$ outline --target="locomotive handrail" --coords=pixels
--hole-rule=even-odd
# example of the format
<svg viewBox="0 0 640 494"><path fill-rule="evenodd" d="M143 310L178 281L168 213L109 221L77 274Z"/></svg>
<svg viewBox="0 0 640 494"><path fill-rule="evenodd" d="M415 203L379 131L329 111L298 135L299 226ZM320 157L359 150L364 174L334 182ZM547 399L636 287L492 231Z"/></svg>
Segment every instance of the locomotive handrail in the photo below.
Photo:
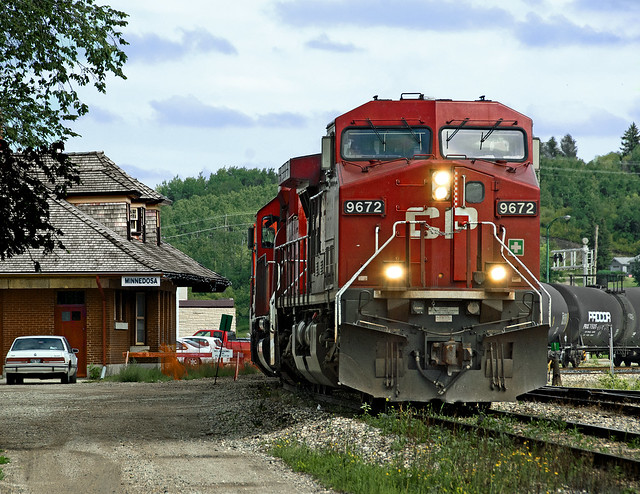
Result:
<svg viewBox="0 0 640 494"><path fill-rule="evenodd" d="M398 220L393 225L393 230L391 235L381 247L377 248L370 258L359 268L347 283L337 292L336 296L334 316L334 341L337 342L338 334L338 328L342 321L341 306L341 298L343 294L357 279L362 272L377 256L396 236L396 227L400 224L424 224L430 227L425 221L405 220Z"/></svg>
<svg viewBox="0 0 640 494"><path fill-rule="evenodd" d="M308 296L308 291L306 286L303 294L300 288L300 280L305 278L308 274L308 263L306 258L302 258L299 251L296 253L295 258L290 258L285 254L293 248L301 246L306 249L305 243L309 237L308 235L300 236L274 248L276 261L278 268L278 282L276 290L277 295L283 299L290 297L301 297ZM294 264L302 269L294 269L294 275L286 277L285 286L280 286L282 272L285 267L285 263L289 264ZM298 289L296 294L295 292L296 286ZM282 259L278 260L281 255Z"/></svg>
<svg viewBox="0 0 640 494"><path fill-rule="evenodd" d="M545 293L549 301L549 324L551 316L551 297L549 293L540 282L527 267L508 247L498 236L495 223L489 222L470 222L467 224L477 224L490 225L493 229L493 236L501 246L501 256L514 270L520 274L532 290L537 294L540 299L540 309L539 320L541 324L544 323L544 314L542 305L543 297L541 291ZM399 220L394 223L392 233L382 246L376 249L372 255L354 274L336 294L334 317L334 341L337 342L338 334L338 328L342 321L341 298L344 293L357 279L362 272L377 256L396 236L396 229L399 224L424 224L430 228L432 228L426 221L404 220ZM504 254L505 248L521 266L526 272L539 286L540 291L529 281L513 263L508 260Z"/></svg>
<svg viewBox="0 0 640 494"><path fill-rule="evenodd" d="M469 222L469 224L478 224L491 225L493 228L493 236L501 246L501 256L515 271L522 275L519 269L514 266L507 258L504 254L505 248L533 280L537 283L540 288L546 295L549 301L549 311L548 316L550 325L551 311L551 297L548 291L544 287L543 285L528 268L508 247L504 242L504 240L500 239L497 233L497 228L494 222ZM544 316L542 304L543 298L541 292L535 288L531 282L524 276L522 276L524 280L540 298L540 323L544 323ZM506 229L504 229L504 234L506 237Z"/></svg>

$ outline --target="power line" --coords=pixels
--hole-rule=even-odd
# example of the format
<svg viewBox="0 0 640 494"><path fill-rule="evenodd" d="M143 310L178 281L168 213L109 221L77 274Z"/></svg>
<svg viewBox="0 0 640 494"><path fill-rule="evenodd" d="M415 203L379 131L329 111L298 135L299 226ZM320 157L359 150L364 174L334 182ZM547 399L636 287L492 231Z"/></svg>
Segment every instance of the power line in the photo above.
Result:
<svg viewBox="0 0 640 494"><path fill-rule="evenodd" d="M178 234L166 236L161 237L164 239L168 239L185 236L197 234L216 230L223 229L228 229L234 227L243 227L250 226L254 224L253 222L249 223L231 224L226 225L222 225L205 229Z"/></svg>
<svg viewBox="0 0 640 494"><path fill-rule="evenodd" d="M626 172L621 170L617 171L613 170L597 170L585 168L572 168L550 167L541 167L539 172L550 171L566 172L587 173L612 174L621 175L619 174L628 175L640 175L640 172L631 172L633 171Z"/></svg>
<svg viewBox="0 0 640 494"><path fill-rule="evenodd" d="M236 216L249 215L254 216L256 213L256 211L250 211L248 212L232 213L216 216L209 217L181 223L175 223L162 226L166 227L175 227L187 225L195 223L228 217Z"/></svg>

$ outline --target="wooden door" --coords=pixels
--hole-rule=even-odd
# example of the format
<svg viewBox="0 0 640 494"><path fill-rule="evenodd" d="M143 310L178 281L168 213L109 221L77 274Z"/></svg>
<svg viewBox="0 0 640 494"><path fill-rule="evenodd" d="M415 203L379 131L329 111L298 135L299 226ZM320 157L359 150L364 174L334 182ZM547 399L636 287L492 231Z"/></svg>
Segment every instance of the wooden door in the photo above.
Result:
<svg viewBox="0 0 640 494"><path fill-rule="evenodd" d="M72 348L76 348L80 351L77 355L78 361L78 377L86 377L87 360L86 335L86 305L57 305L55 311L55 329L56 335L65 336Z"/></svg>

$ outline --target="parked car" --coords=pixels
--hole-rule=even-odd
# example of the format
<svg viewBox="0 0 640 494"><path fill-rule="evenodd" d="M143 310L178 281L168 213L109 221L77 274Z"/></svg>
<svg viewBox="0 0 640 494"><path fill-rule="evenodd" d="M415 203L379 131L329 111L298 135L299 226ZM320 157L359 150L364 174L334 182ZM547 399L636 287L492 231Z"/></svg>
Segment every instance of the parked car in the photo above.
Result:
<svg viewBox="0 0 640 494"><path fill-rule="evenodd" d="M79 350L71 347L64 336L47 336L23 336L15 339L5 359L4 372L7 384L23 383L24 378L54 379L59 378L63 384L77 382L77 354Z"/></svg>
<svg viewBox="0 0 640 494"><path fill-rule="evenodd" d="M195 332L193 336L211 337L221 339L223 347L231 349L235 352L242 352L245 358L249 359L251 354L250 343L250 338L238 338L235 332L221 330L219 329L202 329Z"/></svg>
<svg viewBox="0 0 640 494"><path fill-rule="evenodd" d="M185 338L177 338L176 343L176 350L178 361L190 365L197 365L201 363L212 363L217 357L216 351L220 349L220 344L218 340L211 342L204 338L197 338L187 337ZM188 356L183 355L188 354Z"/></svg>

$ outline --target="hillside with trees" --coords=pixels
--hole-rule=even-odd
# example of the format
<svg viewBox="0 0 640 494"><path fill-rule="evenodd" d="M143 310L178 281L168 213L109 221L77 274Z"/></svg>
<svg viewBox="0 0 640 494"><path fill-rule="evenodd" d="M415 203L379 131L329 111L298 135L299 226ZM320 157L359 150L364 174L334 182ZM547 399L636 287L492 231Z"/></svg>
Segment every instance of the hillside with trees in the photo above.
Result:
<svg viewBox="0 0 640 494"><path fill-rule="evenodd" d="M558 216L571 215L571 221L555 221L551 229L551 249L556 248L555 239L565 239L579 244L584 237L588 238L590 247L594 245L595 229L598 225L598 269L607 269L613 255L635 256L640 253L640 133L633 123L622 137L620 151L597 157L587 163L577 157L578 145L568 133L559 142L553 137L542 145L540 174L541 192L541 236L546 235L546 225ZM247 228L254 223L256 211L274 197L277 191L277 174L273 169L265 170L231 167L221 169L207 177L201 175L184 179L176 178L159 186L158 191L172 200L173 204L163 209L162 228L164 239L207 267L230 279L233 285L221 294L191 294L191 298L234 298L237 311L239 330L248 329L250 253L247 247Z"/></svg>
<svg viewBox="0 0 640 494"><path fill-rule="evenodd" d="M250 264L250 252L247 245L247 228L253 224L257 210L274 197L277 191L277 175L274 170L263 170L232 167L220 169L206 179L202 174L195 178L175 178L159 186L158 191L173 201L173 205L163 208L162 225L163 239L175 246L203 265L228 278L233 284L221 294L190 294L190 298L234 298L237 311L237 326L239 330L248 329Z"/></svg>
<svg viewBox="0 0 640 494"><path fill-rule="evenodd" d="M633 123L622 137L620 151L597 157L587 163L576 157L577 146L569 135L563 137L560 148L553 137L542 145L540 173L541 197L541 235L546 235L546 225L558 216L570 215L572 220L555 222L550 231L551 237L565 239L579 244L582 238L589 238L589 246L594 246L596 227L598 225L598 270L606 269L614 255L634 256L640 253L640 162L640 133Z"/></svg>

